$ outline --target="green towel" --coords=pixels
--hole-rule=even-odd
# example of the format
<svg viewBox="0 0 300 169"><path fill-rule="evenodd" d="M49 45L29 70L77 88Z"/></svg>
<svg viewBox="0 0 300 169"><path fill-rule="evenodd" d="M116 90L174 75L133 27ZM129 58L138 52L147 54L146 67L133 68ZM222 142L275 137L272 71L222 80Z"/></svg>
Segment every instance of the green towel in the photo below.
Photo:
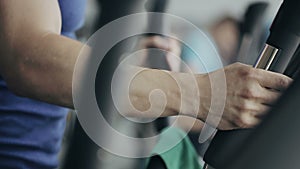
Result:
<svg viewBox="0 0 300 169"><path fill-rule="evenodd" d="M198 160L198 156L193 146L186 133L180 129L176 128L167 128L161 133L160 138L158 142L154 148L152 152L152 156L153 156L157 155L161 157L165 164L167 168L168 169L203 169L200 165ZM170 149L166 151L166 146L171 148ZM175 145L174 147L169 147L171 145Z"/></svg>

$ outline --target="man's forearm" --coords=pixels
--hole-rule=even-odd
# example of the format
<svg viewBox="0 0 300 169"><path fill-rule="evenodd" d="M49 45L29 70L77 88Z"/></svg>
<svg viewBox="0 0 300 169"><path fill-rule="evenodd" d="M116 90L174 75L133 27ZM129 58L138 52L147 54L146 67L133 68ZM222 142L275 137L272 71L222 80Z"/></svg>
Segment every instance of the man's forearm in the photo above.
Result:
<svg viewBox="0 0 300 169"><path fill-rule="evenodd" d="M132 104L138 111L144 112L150 109L151 106L152 111L151 111L143 116L150 117L167 116L176 115L180 106L180 100L181 96L180 93L179 88L176 82L167 72L159 70L151 69L144 69L133 78L130 84L129 93L129 97ZM163 109L159 110L162 107L161 104L166 104ZM155 90L161 93L154 93ZM139 69L138 67L134 69ZM160 115L158 114L163 113ZM151 104L150 102L151 99ZM137 115L132 115L135 116Z"/></svg>
<svg viewBox="0 0 300 169"><path fill-rule="evenodd" d="M127 109L127 115L131 116L135 116L152 117L150 118L157 117L171 116L180 114L188 116L200 117L198 113L200 108L201 108L200 103L199 87L205 79L205 75L196 75L188 73L179 73L153 69L147 69L136 67L128 67L127 71L123 71L127 73L127 79L131 79L130 83L129 91L129 95L130 101L133 107L139 111L132 111L131 109ZM143 114L138 112L144 112ZM140 114L133 113L135 112Z"/></svg>

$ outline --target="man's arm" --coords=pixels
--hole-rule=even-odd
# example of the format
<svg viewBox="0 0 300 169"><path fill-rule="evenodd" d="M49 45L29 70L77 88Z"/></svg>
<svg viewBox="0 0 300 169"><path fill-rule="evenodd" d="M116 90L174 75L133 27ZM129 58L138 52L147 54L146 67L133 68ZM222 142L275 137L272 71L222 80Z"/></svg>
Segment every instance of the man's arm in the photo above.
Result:
<svg viewBox="0 0 300 169"><path fill-rule="evenodd" d="M250 67L252 66L236 63L210 73L204 74L178 73L158 70L148 69L141 71L141 68L132 68L128 67L126 74L134 77L131 82L129 93L130 100L132 104L126 104L123 109L128 116L137 116L152 117L167 116L181 114L188 116L196 117L203 122L206 121L211 124L215 124L217 119L221 119L218 129L227 130L239 128L247 128L256 126L281 94L289 85L292 81L290 78L280 74ZM178 55L178 44L166 45L172 43L166 43L166 39L162 37L156 36L156 37L145 39L143 43L150 46L155 46L160 48ZM161 97L149 97L154 89L160 89L165 95ZM216 112L214 106L211 110L212 101L215 106L223 107L222 103L225 103L224 112ZM224 72L226 86L211 83L219 83L220 77ZM216 100L212 100L211 86L215 86L215 95L222 99ZM164 111L157 110L165 100L167 100ZM198 90L200 93L198 103L195 103L196 98L195 94ZM226 98L220 97L220 91L226 91ZM194 78L197 82L198 89L195 89ZM195 112L195 105L199 106L198 112ZM182 106L185 107L185 112L181 111ZM211 118L206 119L210 111ZM148 110L155 110L148 113L144 113ZM141 72L135 75L131 72ZM133 111L132 106L139 111ZM186 97L182 97L182 93L185 93ZM122 95L128 95L126 92ZM216 79L211 81L211 78ZM122 77L126 77L124 74ZM122 85L127 83L121 83ZM201 128L201 125L197 127Z"/></svg>
<svg viewBox="0 0 300 169"><path fill-rule="evenodd" d="M28 97L63 106L72 107L72 95L71 90L73 69L78 54L83 44L60 35L61 25L61 16L57 0L46 0L48 1L32 0L21 1L17 0L3 0L0 3L0 70L1 74L7 83L9 88L14 92L19 95Z"/></svg>
<svg viewBox="0 0 300 169"><path fill-rule="evenodd" d="M83 44L60 35L61 23L61 17L58 2L54 0L43 1L37 0L28 0L24 1L16 0L0 0L0 73L7 83L9 88L18 95L72 108L72 79L74 66L79 53ZM227 82L227 96L225 109L219 129L228 129L253 126L257 123L267 108L281 93L276 91L282 88L286 88L291 80L283 75L260 70L256 70L245 65L237 64L224 68ZM129 94L134 107L143 111L149 107L149 92L156 88L162 89L166 95L168 101L165 109L162 113L154 111L147 114L133 114L139 117L151 117L177 115L177 112L181 112L180 100L182 96L182 93L172 77L164 71L150 69L146 69L135 78L132 82ZM184 114L197 117L203 121L206 119L211 100L209 78L208 74L198 75L171 72L182 84L183 91L187 95L194 94L194 86L187 79L196 78L201 95L200 96L199 112L191 112L185 110ZM153 99L154 110L158 110L161 105L161 99ZM187 105L193 107L195 100L192 99L182 100ZM184 107L188 110L189 106ZM130 110L126 113L130 114ZM213 72L212 75L218 72Z"/></svg>
<svg viewBox="0 0 300 169"><path fill-rule="evenodd" d="M145 69L144 71L136 70L139 74L134 77L130 84L129 95L133 107L140 111L134 111L130 104L126 104L123 109L127 116L131 116L157 117L175 115L181 114L197 118L204 122L205 120L210 124L214 124L221 119L217 127L221 130L228 130L242 128L250 128L257 125L265 115L284 90L288 87L292 80L284 75L254 68L250 66L238 63L235 63L217 71L206 74L196 74L171 72L149 69ZM211 107L213 100L212 101L210 78L220 76L220 71L224 71L226 80L224 88L217 87L217 90L226 90L226 98L219 100L217 106L222 106L221 102L225 103L224 112L217 112ZM165 97L155 97L151 99L150 94L154 89L160 89L165 95ZM160 107L165 100L167 100L164 111L149 111L153 113L144 113L153 106L153 110ZM192 79L196 79L198 88L200 93L198 103L195 102L195 94L197 90ZM199 106L198 112L195 112L195 105ZM191 97L182 97L182 93ZM182 105L185 109L184 112L181 112ZM212 118L207 119L209 112ZM128 74L135 74L133 73L125 73ZM180 84L180 89L178 84Z"/></svg>

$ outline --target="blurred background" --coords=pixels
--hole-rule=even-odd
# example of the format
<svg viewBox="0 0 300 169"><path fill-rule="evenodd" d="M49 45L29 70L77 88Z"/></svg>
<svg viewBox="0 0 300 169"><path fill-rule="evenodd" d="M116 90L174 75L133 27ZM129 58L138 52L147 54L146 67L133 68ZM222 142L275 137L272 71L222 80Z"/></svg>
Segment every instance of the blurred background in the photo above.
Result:
<svg viewBox="0 0 300 169"><path fill-rule="evenodd" d="M231 16L237 19L241 19L243 16L246 10L251 3L260 2L268 2L270 6L267 12L267 18L269 18L271 22L281 4L282 0L259 0L261 1L253 0L217 0L188 0L184 1L180 0L171 0L168 12L172 14L177 15L186 19L198 26L206 26L210 25L221 18L225 15Z"/></svg>
<svg viewBox="0 0 300 169"><path fill-rule="evenodd" d="M279 7L283 0L237 0L239 1L233 0L184 0L186 1L178 0L171 0L167 8L167 12L184 18L188 20L194 24L203 27L207 27L220 19L225 15L230 16L236 19L241 19L243 16L247 8L251 3L258 2L268 2L269 5L267 13L267 19L271 22L273 18L274 18ZM91 30L92 23L95 22L95 17L99 14L101 14L101 2L98 0L88 0L88 3L86 15L86 22L85 27L80 31L85 31L90 32Z"/></svg>

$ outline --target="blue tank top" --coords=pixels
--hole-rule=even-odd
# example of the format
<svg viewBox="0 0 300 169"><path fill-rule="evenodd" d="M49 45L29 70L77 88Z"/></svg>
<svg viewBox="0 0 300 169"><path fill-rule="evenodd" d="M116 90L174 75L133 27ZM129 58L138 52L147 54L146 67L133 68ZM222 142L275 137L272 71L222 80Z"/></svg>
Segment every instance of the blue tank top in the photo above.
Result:
<svg viewBox="0 0 300 169"><path fill-rule="evenodd" d="M0 169L52 169L57 167L58 163L58 158L57 156L60 149L61 141L65 127L65 119L68 109L30 99L16 96L10 91L8 89L2 78L0 76ZM82 24L84 18L85 0L59 0L62 17L62 35L72 38L75 38L75 32Z"/></svg>

